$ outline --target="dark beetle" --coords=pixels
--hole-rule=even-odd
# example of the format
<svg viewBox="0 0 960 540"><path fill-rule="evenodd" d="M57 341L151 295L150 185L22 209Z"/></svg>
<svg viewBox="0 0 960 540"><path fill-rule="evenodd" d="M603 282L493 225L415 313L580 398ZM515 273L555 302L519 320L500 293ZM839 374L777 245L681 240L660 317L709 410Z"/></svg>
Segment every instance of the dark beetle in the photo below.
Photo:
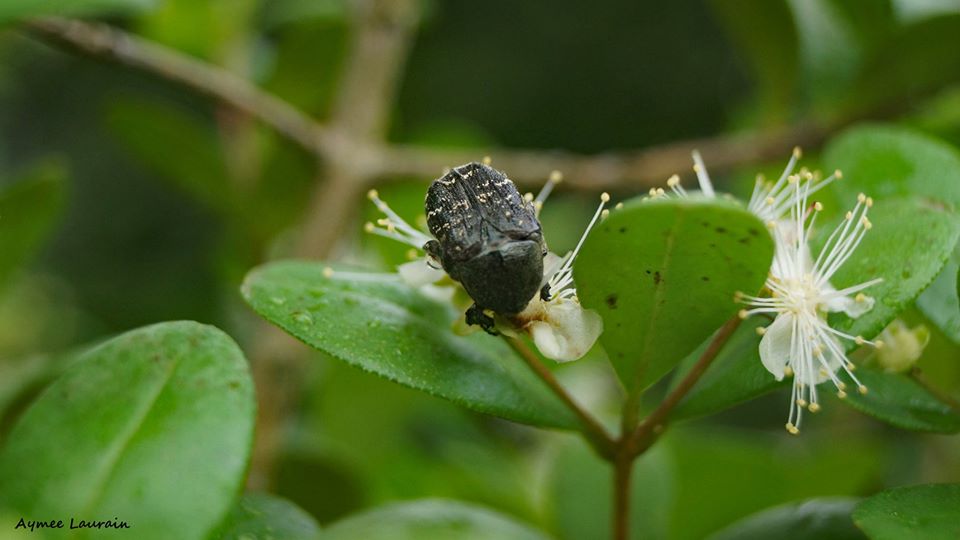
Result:
<svg viewBox="0 0 960 540"><path fill-rule="evenodd" d="M427 192L425 207L428 227L435 238L424 246L424 250L440 263L449 276L460 283L475 302L467 311L467 323L479 325L489 332L493 332L494 320L483 312L487 310L506 315L520 313L541 288L544 268L543 260L547 250L533 204L522 197L513 183L501 172L481 163L469 163L453 169L432 183ZM540 293L546 297L549 293L545 286Z"/></svg>

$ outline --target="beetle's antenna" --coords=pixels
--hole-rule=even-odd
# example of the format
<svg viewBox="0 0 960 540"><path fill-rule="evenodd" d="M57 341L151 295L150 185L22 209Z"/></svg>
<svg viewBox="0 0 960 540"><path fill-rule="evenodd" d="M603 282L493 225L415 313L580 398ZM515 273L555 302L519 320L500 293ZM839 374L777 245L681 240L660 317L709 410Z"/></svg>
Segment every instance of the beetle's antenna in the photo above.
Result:
<svg viewBox="0 0 960 540"><path fill-rule="evenodd" d="M563 174L557 170L553 170L550 174L547 182L540 191L533 201L536 216L539 217L539 213L544 203L552 192L555 186L561 182L563 178Z"/></svg>

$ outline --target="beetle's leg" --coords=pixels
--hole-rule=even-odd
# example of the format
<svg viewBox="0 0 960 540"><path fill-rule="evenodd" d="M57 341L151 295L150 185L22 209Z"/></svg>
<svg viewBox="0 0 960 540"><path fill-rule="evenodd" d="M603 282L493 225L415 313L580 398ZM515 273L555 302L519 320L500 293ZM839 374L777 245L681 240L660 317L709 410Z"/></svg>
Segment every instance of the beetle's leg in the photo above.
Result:
<svg viewBox="0 0 960 540"><path fill-rule="evenodd" d="M544 301L548 301L552 298L549 283L543 285L543 286L540 290L540 299Z"/></svg>
<svg viewBox="0 0 960 540"><path fill-rule="evenodd" d="M486 333L493 335L499 335L495 328L495 322L493 318L484 313L483 309L474 303L467 310L465 314L466 321L468 325L479 325Z"/></svg>

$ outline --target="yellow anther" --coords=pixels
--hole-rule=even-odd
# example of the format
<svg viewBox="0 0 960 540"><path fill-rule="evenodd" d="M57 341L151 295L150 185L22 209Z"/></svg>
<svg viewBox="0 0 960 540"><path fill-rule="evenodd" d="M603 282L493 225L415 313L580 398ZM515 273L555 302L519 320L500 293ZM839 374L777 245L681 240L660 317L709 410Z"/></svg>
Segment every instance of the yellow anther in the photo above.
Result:
<svg viewBox="0 0 960 540"><path fill-rule="evenodd" d="M659 196L663 196L665 193L665 191L661 188L657 188L657 195Z"/></svg>
<svg viewBox="0 0 960 540"><path fill-rule="evenodd" d="M624 207L624 203L622 202L618 202L614 207L615 210L619 210L623 208Z"/></svg>
<svg viewBox="0 0 960 540"><path fill-rule="evenodd" d="M656 188L652 187L649 191L648 193L650 197L655 197L656 195Z"/></svg>
<svg viewBox="0 0 960 540"><path fill-rule="evenodd" d="M859 193L857 197L857 201L860 203L864 203L866 200L866 195L863 193Z"/></svg>
<svg viewBox="0 0 960 540"><path fill-rule="evenodd" d="M851 362L847 362L845 368L846 366L847 371L849 371L851 372L856 370L856 365Z"/></svg>
<svg viewBox="0 0 960 540"><path fill-rule="evenodd" d="M799 180L799 176L797 175L791 175L787 177L788 183L793 184L798 182Z"/></svg>
<svg viewBox="0 0 960 540"><path fill-rule="evenodd" d="M786 366L784 369L784 374L786 377L790 377L794 375L794 371L793 370L790 366Z"/></svg>
<svg viewBox="0 0 960 540"><path fill-rule="evenodd" d="M694 172L699 173L701 172L699 165L695 164L692 166Z"/></svg>
<svg viewBox="0 0 960 540"><path fill-rule="evenodd" d="M857 345L862 345L865 341L863 337L858 335L859 336L855 336L854 340Z"/></svg>
<svg viewBox="0 0 960 540"><path fill-rule="evenodd" d="M771 220L767 222L766 225L769 229L774 229L777 225L776 221L775 220Z"/></svg>
<svg viewBox="0 0 960 540"><path fill-rule="evenodd" d="M790 422L789 422L785 424L786 429L789 433L793 435L797 435L799 433L799 429L794 425Z"/></svg>
<svg viewBox="0 0 960 540"><path fill-rule="evenodd" d="M555 183L559 183L563 180L563 176L562 172L558 170L555 170L551 172L549 177L549 181Z"/></svg>
<svg viewBox="0 0 960 540"><path fill-rule="evenodd" d="M482 161L483 164L489 166L492 162L492 160L490 156L484 156L481 161Z"/></svg>
<svg viewBox="0 0 960 540"><path fill-rule="evenodd" d="M679 185L680 183L680 179L678 175L674 174L667 181L668 188L669 187L675 187Z"/></svg>
<svg viewBox="0 0 960 540"><path fill-rule="evenodd" d="M846 220L852 220L853 215L851 211L847 211L849 212L846 212L845 217Z"/></svg>
<svg viewBox="0 0 960 540"><path fill-rule="evenodd" d="M885 346L885 342L881 340L877 339L879 340L875 340L874 345L875 348L879 349L884 347Z"/></svg>
<svg viewBox="0 0 960 540"><path fill-rule="evenodd" d="M364 230L368 233L372 233L375 229L375 225L371 222L366 222L364 226Z"/></svg>
<svg viewBox="0 0 960 540"><path fill-rule="evenodd" d="M610 197L609 193L605 192L603 192L600 197L601 201L605 203L610 201Z"/></svg>
<svg viewBox="0 0 960 540"><path fill-rule="evenodd" d="M413 260L417 258L418 258L419 253L416 249L412 248L407 251L406 256L408 260Z"/></svg>
<svg viewBox="0 0 960 540"><path fill-rule="evenodd" d="M768 197L764 200L766 204L771 206L775 203L775 199L772 197Z"/></svg>
<svg viewBox="0 0 960 540"><path fill-rule="evenodd" d="M765 335L766 331L767 331L766 327L756 327L755 330L757 334L761 336Z"/></svg>
<svg viewBox="0 0 960 540"><path fill-rule="evenodd" d="M792 153L794 157L798 159L802 157L802 151L800 147L799 146L795 146Z"/></svg>
<svg viewBox="0 0 960 540"><path fill-rule="evenodd" d="M746 309L743 309L739 310L738 315L740 319L745 319L747 318L749 314L747 310Z"/></svg>
<svg viewBox="0 0 960 540"><path fill-rule="evenodd" d="M862 216L860 221L863 226L866 230L870 230L872 227L872 223L866 216Z"/></svg>
<svg viewBox="0 0 960 540"><path fill-rule="evenodd" d="M818 212L823 210L823 205L819 201L814 203L814 210Z"/></svg>
<svg viewBox="0 0 960 540"><path fill-rule="evenodd" d="M606 219L609 215L610 211L608 209L604 209L601 213L601 219Z"/></svg>
<svg viewBox="0 0 960 540"><path fill-rule="evenodd" d="M867 208L871 208L873 205L873 200L871 197L867 197L865 203L865 204Z"/></svg>
<svg viewBox="0 0 960 540"><path fill-rule="evenodd" d="M837 384L837 387L841 390L845 390L847 386L843 381L839 381Z"/></svg>
<svg viewBox="0 0 960 540"><path fill-rule="evenodd" d="M525 193L523 197L526 202L531 202L534 200L534 196L532 193L528 192L529 193Z"/></svg>
<svg viewBox="0 0 960 540"><path fill-rule="evenodd" d="M868 388L864 385L860 384L862 385L858 385L858 392L862 395L866 395L868 392Z"/></svg>
<svg viewBox="0 0 960 540"><path fill-rule="evenodd" d="M807 406L808 404L806 400L802 398L798 398L796 402L799 407L803 408Z"/></svg>
<svg viewBox="0 0 960 540"><path fill-rule="evenodd" d="M834 171L834 177L838 180L842 179L843 178L843 174L841 170L838 169Z"/></svg>
<svg viewBox="0 0 960 540"><path fill-rule="evenodd" d="M855 297L855 301L859 303L865 302L866 301L868 297L863 293L858 293Z"/></svg>
<svg viewBox="0 0 960 540"><path fill-rule="evenodd" d="M837 397L841 399L845 399L847 397L847 393L843 390L839 390L837 393Z"/></svg>
<svg viewBox="0 0 960 540"><path fill-rule="evenodd" d="M334 270L331 266L326 266L323 270L323 276L326 278L331 278L334 274Z"/></svg>
<svg viewBox="0 0 960 540"><path fill-rule="evenodd" d="M811 403L808 408L808 410L812 413L816 413L820 411L821 409L819 404L817 403Z"/></svg>
<svg viewBox="0 0 960 540"><path fill-rule="evenodd" d="M376 200L378 197L378 191L375 189L370 189L367 194L367 197L371 200Z"/></svg>

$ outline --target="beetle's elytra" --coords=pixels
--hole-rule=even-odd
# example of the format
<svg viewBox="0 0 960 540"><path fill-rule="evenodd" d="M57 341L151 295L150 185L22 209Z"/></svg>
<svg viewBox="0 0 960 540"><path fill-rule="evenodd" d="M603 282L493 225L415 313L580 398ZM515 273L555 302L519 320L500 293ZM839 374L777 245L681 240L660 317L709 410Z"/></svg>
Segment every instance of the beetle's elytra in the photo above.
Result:
<svg viewBox="0 0 960 540"><path fill-rule="evenodd" d="M478 324L488 331L493 330L493 320L482 312L486 310L508 315L520 313L541 288L543 275L543 259L547 251L540 224L532 204L524 200L511 180L503 173L483 164L474 162L455 168L432 183L427 192L425 207L428 227L435 238L424 246L425 251L438 261L451 278L460 282L475 303L467 312L467 323Z"/></svg>

